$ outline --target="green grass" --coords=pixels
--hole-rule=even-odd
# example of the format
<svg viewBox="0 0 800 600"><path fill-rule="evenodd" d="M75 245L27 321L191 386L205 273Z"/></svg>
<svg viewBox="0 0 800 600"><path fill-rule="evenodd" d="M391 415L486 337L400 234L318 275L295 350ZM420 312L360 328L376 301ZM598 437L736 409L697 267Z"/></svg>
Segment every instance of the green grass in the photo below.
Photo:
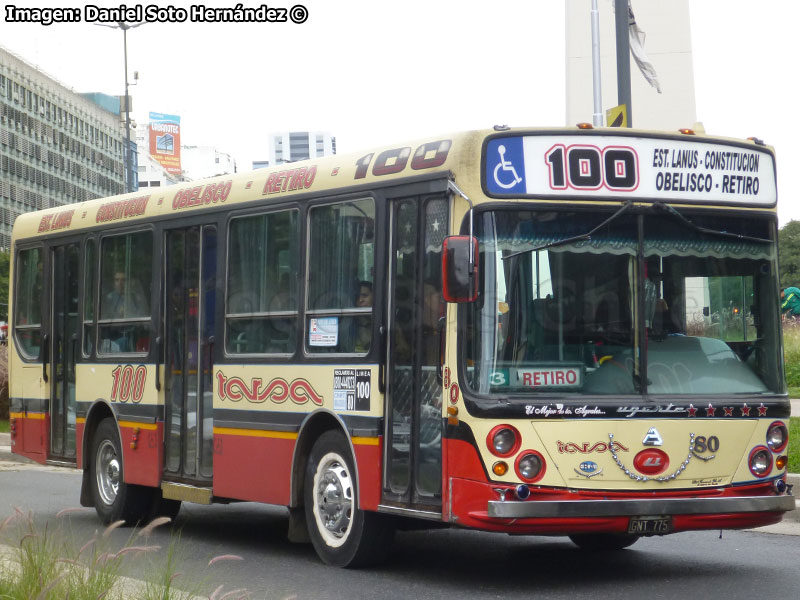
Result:
<svg viewBox="0 0 800 600"><path fill-rule="evenodd" d="M796 398L800 397L800 322L796 321L786 321L783 323L784 357L787 383L790 397Z"/></svg>
<svg viewBox="0 0 800 600"><path fill-rule="evenodd" d="M114 542L113 532L122 522L113 523L101 534L97 530L90 540L77 539L69 521L69 514L79 509L66 509L43 524L37 524L32 513L15 508L14 513L0 521L0 600L54 599L87 600L122 600L133 597L143 600L190 600L208 588L209 567L220 561L243 559L237 555L223 555L212 558L202 574L189 574L178 571L180 555L184 553L179 547L180 535L173 535L166 550L150 542L152 529L170 520L161 518L140 530L133 530L125 544ZM224 586L219 586L212 596L241 599L251 597L245 589L233 590L222 595ZM148 573L149 579L139 581L125 578L124 573L131 569Z"/></svg>
<svg viewBox="0 0 800 600"><path fill-rule="evenodd" d="M7 433L10 431L9 426L9 421L0 419L0 433Z"/></svg>
<svg viewBox="0 0 800 600"><path fill-rule="evenodd" d="M793 473L800 473L800 417L790 418L789 425L789 441L788 454L789 458L788 467L788 472Z"/></svg>

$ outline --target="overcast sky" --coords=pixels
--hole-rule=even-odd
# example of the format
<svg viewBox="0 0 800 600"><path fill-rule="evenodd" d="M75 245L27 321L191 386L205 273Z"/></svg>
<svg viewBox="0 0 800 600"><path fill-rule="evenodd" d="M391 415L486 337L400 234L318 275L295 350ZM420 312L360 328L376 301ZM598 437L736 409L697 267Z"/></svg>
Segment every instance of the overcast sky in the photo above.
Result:
<svg viewBox="0 0 800 600"><path fill-rule="evenodd" d="M181 139L184 145L212 145L235 156L240 169L249 169L252 161L266 158L265 138L270 131L325 130L336 136L338 153L455 131L504 124L515 126L561 126L565 124L565 11L562 3L554 0L507 0L492 3L472 0L404 0L400 2L349 0L281 0L268 6L290 8L299 1L309 10L306 23L149 23L128 32L128 73L139 72L139 83L131 89L136 120L146 121L148 111L180 115ZM795 114L798 103L795 67L800 54L796 28L800 18L800 4L795 0L694 0L690 2L697 112L708 133L737 137L757 136L776 147L779 178L779 213L781 224L800 217L800 208L791 179L800 158ZM75 90L121 95L124 87L122 31L85 23L44 25L7 22L5 11L0 17L0 44ZM84 8L85 4L18 0L15 6ZM206 7L234 7L237 2L205 2ZM119 7L121 2L96 1L99 6ZM610 8L609 0L600 0L600 10ZM187 7L193 3L173 1L172 6ZM246 6L259 6L255 0L242 2ZM168 1L151 3L168 7Z"/></svg>

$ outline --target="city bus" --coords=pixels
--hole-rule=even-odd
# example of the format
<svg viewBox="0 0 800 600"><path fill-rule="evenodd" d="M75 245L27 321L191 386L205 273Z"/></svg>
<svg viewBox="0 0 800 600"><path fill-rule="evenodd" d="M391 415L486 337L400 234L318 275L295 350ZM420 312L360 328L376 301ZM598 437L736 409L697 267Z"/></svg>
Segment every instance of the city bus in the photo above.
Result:
<svg viewBox="0 0 800 600"><path fill-rule="evenodd" d="M718 138L688 130L664 133L582 126L566 129L495 129L440 136L348 156L336 155L22 214L13 227L9 346L12 450L37 462L82 469L80 504L94 507L102 521L136 524L160 515L175 517L182 503L258 502L288 507L290 541L311 542L324 563L360 566L384 557L397 528L450 526L519 535L567 536L582 549L622 550L640 538L693 530L750 528L777 523L796 503L786 480L789 404L784 377L778 289L775 153L761 141Z"/></svg>

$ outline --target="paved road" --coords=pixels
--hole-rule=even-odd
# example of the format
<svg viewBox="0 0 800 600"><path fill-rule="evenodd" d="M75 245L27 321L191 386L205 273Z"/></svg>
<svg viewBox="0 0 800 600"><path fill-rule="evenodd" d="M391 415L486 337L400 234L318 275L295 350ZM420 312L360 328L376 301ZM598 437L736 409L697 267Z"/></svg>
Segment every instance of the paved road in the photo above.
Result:
<svg viewBox="0 0 800 600"><path fill-rule="evenodd" d="M447 599L482 598L593 599L601 597L657 600L677 597L708 598L798 597L800 582L800 538L754 531L720 532L694 532L641 540L630 549L616 554L588 554L580 551L564 538L518 537L453 529L399 533L389 562L381 567L358 571L330 568L320 563L310 546L290 544L286 538L287 519L286 509L244 503L225 506L185 505L175 524L179 532L180 581L208 581L208 592L221 584L228 590L243 587L251 592L253 598L300 599ZM50 531L64 527L79 545L102 529L93 510L86 510L55 519L59 509L76 506L81 477L77 471L0 461L0 521L17 506L33 510L40 525L46 520ZM156 566L130 562L128 574L138 578L160 570L164 560L164 552L154 556ZM209 559L220 554L238 554L245 560L207 566ZM169 529L157 530L150 542L165 547L171 542ZM131 530L114 530L109 543L120 546L130 538Z"/></svg>

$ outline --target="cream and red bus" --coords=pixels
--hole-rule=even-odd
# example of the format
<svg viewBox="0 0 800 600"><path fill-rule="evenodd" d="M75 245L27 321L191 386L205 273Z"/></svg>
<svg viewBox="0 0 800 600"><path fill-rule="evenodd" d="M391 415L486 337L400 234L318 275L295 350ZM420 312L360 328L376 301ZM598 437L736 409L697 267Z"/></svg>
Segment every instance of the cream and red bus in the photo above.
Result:
<svg viewBox="0 0 800 600"><path fill-rule="evenodd" d="M310 540L325 563L354 567L380 558L396 528L425 522L513 534L566 535L583 548L622 549L642 537L705 529L747 528L775 523L796 504L786 484L789 404L784 381L778 291L775 163L773 151L758 140L730 140L701 135L584 128L544 130L498 128L422 140L352 156L336 156L85 202L20 216L14 224L10 353L12 451L40 462L82 468L81 504L95 507L103 521L139 522L157 515L175 516L182 502L252 501L289 507L291 540Z"/></svg>

